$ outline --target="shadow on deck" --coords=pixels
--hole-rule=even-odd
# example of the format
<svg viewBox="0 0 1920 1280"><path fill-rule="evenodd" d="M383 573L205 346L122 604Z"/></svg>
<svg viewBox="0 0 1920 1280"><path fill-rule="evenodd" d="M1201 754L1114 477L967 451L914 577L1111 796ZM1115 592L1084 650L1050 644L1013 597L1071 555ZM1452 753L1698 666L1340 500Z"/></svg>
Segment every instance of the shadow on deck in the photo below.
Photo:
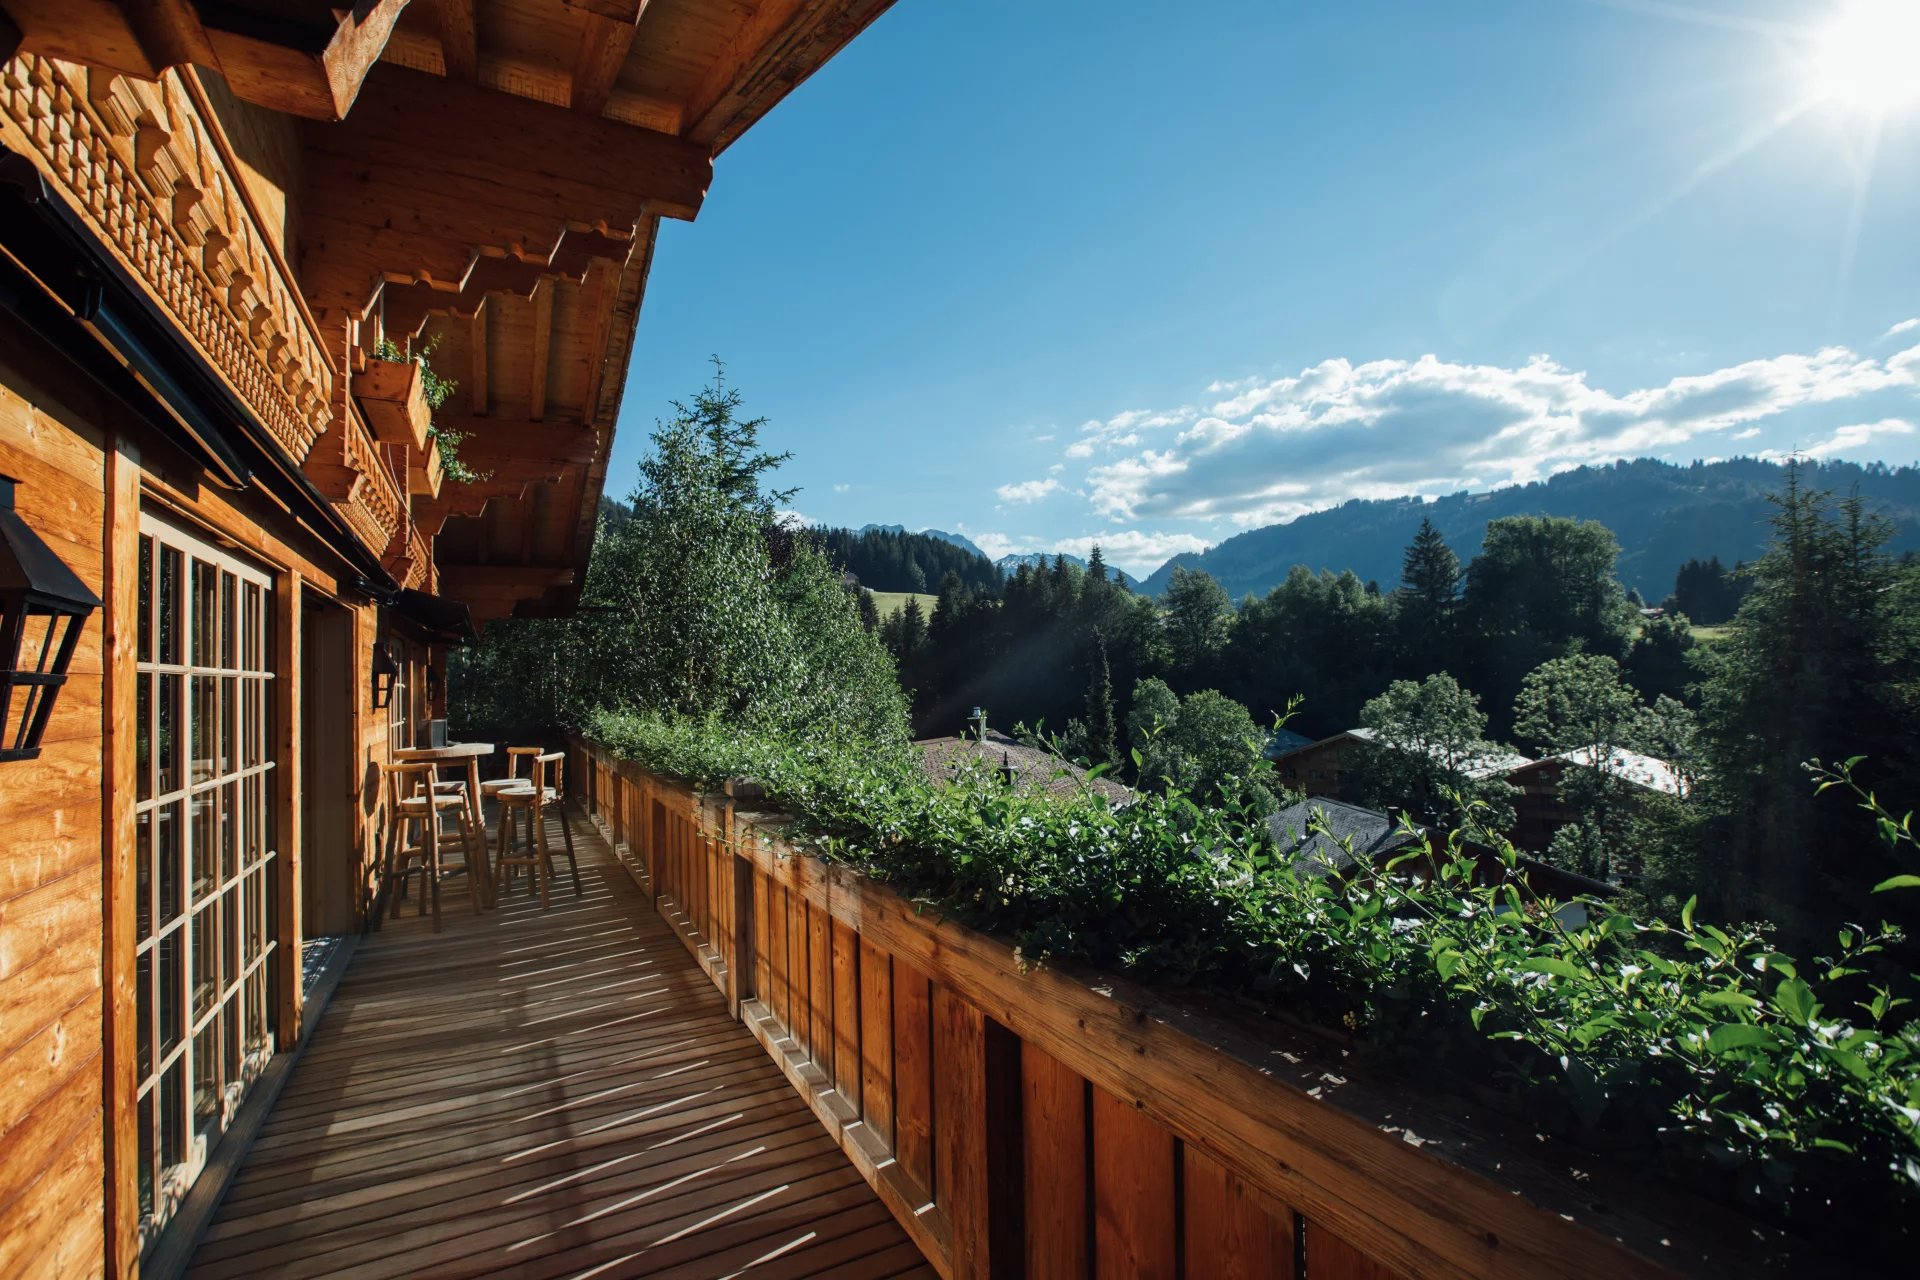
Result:
<svg viewBox="0 0 1920 1280"><path fill-rule="evenodd" d="M444 931L436 936L410 903L366 938L193 1258L191 1276L857 1276L931 1274L923 1258L675 937L587 821L573 819L585 891L576 897L562 858L551 910L543 913L523 881L491 914L472 915L463 886L443 887Z"/></svg>

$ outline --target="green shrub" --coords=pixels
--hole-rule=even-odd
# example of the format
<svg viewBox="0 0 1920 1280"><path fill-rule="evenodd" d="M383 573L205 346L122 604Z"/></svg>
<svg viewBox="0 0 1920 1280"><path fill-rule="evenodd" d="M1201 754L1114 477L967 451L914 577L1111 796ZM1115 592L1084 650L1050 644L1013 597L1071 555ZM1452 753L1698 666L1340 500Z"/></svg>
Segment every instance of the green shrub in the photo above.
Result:
<svg viewBox="0 0 1920 1280"><path fill-rule="evenodd" d="M735 776L758 780L796 821L795 838L977 928L1010 938L1025 959L1071 958L1166 983L1199 983L1254 996L1280 1011L1353 1033L1361 1055L1504 1086L1538 1125L1662 1149L1696 1182L1713 1170L1723 1190L1809 1223L1856 1217L1899 1231L1896 1203L1910 1207L1920 1183L1920 1037L1899 1012L1906 1000L1869 973L1894 931L1844 930L1833 958L1806 962L1778 953L1760 928L1725 929L1695 919L1691 902L1676 921L1639 921L1603 902L1584 902L1584 923L1510 885L1479 886L1462 837L1336 878L1300 874L1277 859L1257 806L1209 810L1178 789L1115 811L1091 795L1063 800L1018 792L985 767L941 788L929 783L910 748L849 750L825 742L751 735L725 721L598 713L584 727L616 754L703 788ZM1422 859L1438 870L1430 878L1405 875Z"/></svg>

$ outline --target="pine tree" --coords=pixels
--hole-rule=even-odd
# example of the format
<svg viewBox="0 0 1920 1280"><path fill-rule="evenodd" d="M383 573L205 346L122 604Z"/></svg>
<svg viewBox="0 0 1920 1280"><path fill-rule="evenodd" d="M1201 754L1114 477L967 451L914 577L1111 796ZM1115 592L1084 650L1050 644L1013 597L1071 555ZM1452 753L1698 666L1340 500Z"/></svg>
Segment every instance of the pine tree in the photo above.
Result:
<svg viewBox="0 0 1920 1280"><path fill-rule="evenodd" d="M1107 578L1106 567L1102 551L1099 545L1095 544L1091 549L1088 559L1086 572L1089 582L1105 582Z"/></svg>
<svg viewBox="0 0 1920 1280"><path fill-rule="evenodd" d="M1399 668L1408 676L1424 676L1456 666L1460 584L1463 576L1461 562L1429 518L1425 518L1403 558L1402 584L1395 594Z"/></svg>
<svg viewBox="0 0 1920 1280"><path fill-rule="evenodd" d="M862 590L857 593L857 609L863 628L870 633L877 632L881 624L871 591Z"/></svg>
<svg viewBox="0 0 1920 1280"><path fill-rule="evenodd" d="M1094 653L1087 697L1087 710L1085 743L1090 761L1093 765L1118 763L1118 740L1116 716L1107 649L1104 635L1096 631L1094 639Z"/></svg>
<svg viewBox="0 0 1920 1280"><path fill-rule="evenodd" d="M897 654L904 661L917 653L925 643L928 635L926 620L917 598L908 598L901 613Z"/></svg>

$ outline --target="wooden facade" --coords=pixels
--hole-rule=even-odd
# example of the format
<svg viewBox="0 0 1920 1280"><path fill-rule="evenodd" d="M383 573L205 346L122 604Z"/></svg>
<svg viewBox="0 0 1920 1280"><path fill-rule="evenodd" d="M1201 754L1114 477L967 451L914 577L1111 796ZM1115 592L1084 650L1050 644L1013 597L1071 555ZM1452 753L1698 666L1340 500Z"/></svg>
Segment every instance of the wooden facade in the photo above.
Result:
<svg viewBox="0 0 1920 1280"><path fill-rule="evenodd" d="M372 0L351 7L263 0L0 0L0 472L16 479L19 514L106 604L87 624L38 758L0 767L0 1275L133 1275L243 1106L263 1062L301 1041L301 938L359 928L379 893L380 767L440 716L445 648L491 618L564 613L577 603L658 221L698 213L719 152L883 11L887 0ZM484 479L464 485L443 474L414 364L379 358L397 347L459 385L432 423L466 434L460 457ZM398 659L391 702L372 697L376 646Z"/></svg>

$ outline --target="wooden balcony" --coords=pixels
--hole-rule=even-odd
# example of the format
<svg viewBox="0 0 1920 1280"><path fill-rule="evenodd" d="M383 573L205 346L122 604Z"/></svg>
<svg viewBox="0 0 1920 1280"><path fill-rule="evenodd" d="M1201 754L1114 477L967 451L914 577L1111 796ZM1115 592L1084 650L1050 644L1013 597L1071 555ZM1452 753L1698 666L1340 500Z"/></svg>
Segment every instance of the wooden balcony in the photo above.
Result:
<svg viewBox="0 0 1920 1280"><path fill-rule="evenodd" d="M476 917L458 884L442 894L445 931L435 934L411 903L364 940L193 1258L191 1276L645 1275L686 1277L932 1274L924 1259L851 1163L587 821L573 820L585 894L576 897L563 873L550 911L524 888Z"/></svg>

